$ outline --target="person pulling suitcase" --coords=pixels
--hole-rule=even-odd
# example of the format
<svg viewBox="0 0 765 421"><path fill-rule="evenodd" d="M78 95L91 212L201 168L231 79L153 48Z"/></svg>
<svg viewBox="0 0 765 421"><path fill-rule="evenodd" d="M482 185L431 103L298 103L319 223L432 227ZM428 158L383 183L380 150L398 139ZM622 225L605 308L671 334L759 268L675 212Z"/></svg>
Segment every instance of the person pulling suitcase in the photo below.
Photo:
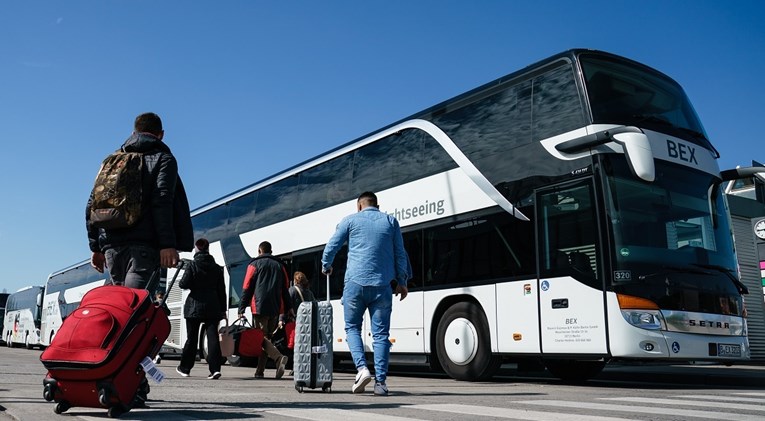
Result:
<svg viewBox="0 0 765 421"><path fill-rule="evenodd" d="M153 297L157 285L151 285L152 275L159 267L170 268L177 266L180 259L178 251L192 251L194 243L193 230L187 196L178 173L178 164L169 147L163 141L165 135L160 117L154 113L143 113L135 118L133 132L117 151L106 158L101 166L86 206L86 226L91 256L91 265L101 273L108 267L112 284L138 289L149 289ZM133 407L145 407L149 389L148 383L144 377Z"/></svg>
<svg viewBox="0 0 765 421"><path fill-rule="evenodd" d="M355 365L358 371L351 389L353 393L363 393L367 384L371 383L372 377L367 366L361 334L364 313L369 310L373 340L375 379L374 395L388 396L388 388L386 383L391 343L389 337L393 292L403 300L408 295L407 282L411 277L411 268L403 243L403 239L398 221L391 215L379 211L376 194L364 191L357 200L357 212L342 219L325 247L322 258L322 272L328 275L332 274L332 263L338 251L347 241L348 247L347 268L344 281L343 298L346 338Z"/></svg>

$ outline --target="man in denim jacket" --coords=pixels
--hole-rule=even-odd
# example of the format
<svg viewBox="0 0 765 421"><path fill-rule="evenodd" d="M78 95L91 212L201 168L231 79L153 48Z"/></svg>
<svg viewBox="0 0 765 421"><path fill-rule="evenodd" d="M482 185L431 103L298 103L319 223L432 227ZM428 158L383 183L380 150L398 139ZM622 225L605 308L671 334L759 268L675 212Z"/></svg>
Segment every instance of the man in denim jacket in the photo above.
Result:
<svg viewBox="0 0 765 421"><path fill-rule="evenodd" d="M362 393L372 377L367 367L361 335L361 331L364 312L369 310L373 340L375 379L374 394L380 396L388 396L386 381L391 344L389 340L390 322L392 306L392 281L396 281L395 294L401 294L401 301L408 295L407 282L412 275L399 224L393 216L379 211L376 195L369 191L360 195L357 201L357 213L347 216L338 224L337 229L325 247L322 259L322 272L331 275L333 258L344 244L348 242L348 259L343 294L343 300L346 337L357 371L352 393Z"/></svg>

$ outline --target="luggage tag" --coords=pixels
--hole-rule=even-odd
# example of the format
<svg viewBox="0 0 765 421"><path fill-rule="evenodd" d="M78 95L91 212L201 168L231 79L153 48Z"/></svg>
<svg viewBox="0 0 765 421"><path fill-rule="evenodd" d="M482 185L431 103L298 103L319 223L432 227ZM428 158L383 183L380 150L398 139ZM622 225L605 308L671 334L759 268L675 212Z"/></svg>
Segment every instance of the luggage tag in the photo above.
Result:
<svg viewBox="0 0 765 421"><path fill-rule="evenodd" d="M156 366L152 359L147 356L142 360L140 364L146 373L154 382L158 384L162 382L165 377L164 373Z"/></svg>

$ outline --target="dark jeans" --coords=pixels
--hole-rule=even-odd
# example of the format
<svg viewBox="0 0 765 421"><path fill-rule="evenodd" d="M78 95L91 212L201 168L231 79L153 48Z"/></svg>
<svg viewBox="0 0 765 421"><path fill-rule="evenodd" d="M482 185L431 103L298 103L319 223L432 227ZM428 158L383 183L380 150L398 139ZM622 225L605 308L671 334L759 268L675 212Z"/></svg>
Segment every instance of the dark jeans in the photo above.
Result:
<svg viewBox="0 0 765 421"><path fill-rule="evenodd" d="M218 331L218 319L211 320L199 319L186 319L186 323L187 339L184 345L180 365L185 371L189 371L193 368L198 350L199 336L199 330L201 323L206 325L205 333L207 340L208 351L207 362L210 373L220 372L221 368L221 358L222 360Z"/></svg>
<svg viewBox="0 0 765 421"><path fill-rule="evenodd" d="M160 267L160 254L158 249L143 245L129 245L125 246L120 246L108 249L105 252L106 265L112 278L112 283L118 285L123 285L137 289L146 289L153 273ZM154 281L155 285L151 286L150 292L153 294L153 290L158 286L159 276Z"/></svg>

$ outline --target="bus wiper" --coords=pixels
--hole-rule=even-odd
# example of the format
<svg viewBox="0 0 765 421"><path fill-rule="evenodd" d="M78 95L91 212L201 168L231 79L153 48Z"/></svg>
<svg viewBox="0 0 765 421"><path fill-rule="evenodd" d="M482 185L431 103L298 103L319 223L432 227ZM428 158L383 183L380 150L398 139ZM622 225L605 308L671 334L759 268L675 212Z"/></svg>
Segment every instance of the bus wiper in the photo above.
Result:
<svg viewBox="0 0 765 421"><path fill-rule="evenodd" d="M643 122L648 122L663 126L668 127L686 134L690 135L696 139L702 141L704 147L706 147L715 153L717 159L720 157L719 153L709 141L704 134L696 130L679 126L664 118L656 115L650 115L636 114L631 117L638 119L631 124L637 124Z"/></svg>
<svg viewBox="0 0 765 421"><path fill-rule="evenodd" d="M684 133L688 134L692 136L698 140L702 141L704 146L710 149L714 153L716 158L720 158L719 152L711 143L708 139L705 134L693 129L682 127L675 127Z"/></svg>
<svg viewBox="0 0 765 421"><path fill-rule="evenodd" d="M703 264L694 263L693 265L704 268L716 270L725 274L726 274L736 287L740 294L749 294L748 287L733 275L733 270L719 265Z"/></svg>
<svg viewBox="0 0 765 421"><path fill-rule="evenodd" d="M664 275L668 273L686 273L706 275L710 275L710 272L700 270L687 267L669 266L662 266L662 268L667 270L638 276L638 280L644 280L648 278L660 275Z"/></svg>
<svg viewBox="0 0 765 421"><path fill-rule="evenodd" d="M656 115L635 114L631 117L637 119L631 123L636 124L644 122L648 122L657 124L677 129L678 127L666 119Z"/></svg>

